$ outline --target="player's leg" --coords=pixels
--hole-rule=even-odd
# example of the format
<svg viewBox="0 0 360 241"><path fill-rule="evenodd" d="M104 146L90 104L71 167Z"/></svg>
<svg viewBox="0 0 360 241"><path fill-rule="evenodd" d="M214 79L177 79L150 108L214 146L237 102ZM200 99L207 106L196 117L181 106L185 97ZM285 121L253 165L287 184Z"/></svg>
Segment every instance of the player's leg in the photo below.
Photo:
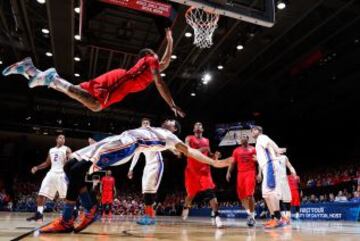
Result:
<svg viewBox="0 0 360 241"><path fill-rule="evenodd" d="M186 220L188 217L190 209L192 205L192 202L196 194L190 194L189 191L186 197L185 197L183 210L182 211L182 215L181 215L183 220Z"/></svg>
<svg viewBox="0 0 360 241"><path fill-rule="evenodd" d="M222 228L223 226L219 213L219 206L215 193L213 189L210 189L205 191L206 193L205 195L206 199L210 199L209 203L212 210L212 212L214 216L215 220L215 224L217 228Z"/></svg>
<svg viewBox="0 0 360 241"><path fill-rule="evenodd" d="M245 209L248 215L247 220L247 224L250 228L256 224L255 217L255 202L253 197L255 190L256 183L255 180L255 172L250 171L252 172L238 173L237 182L237 191L238 197L241 201L242 205Z"/></svg>
<svg viewBox="0 0 360 241"><path fill-rule="evenodd" d="M4 69L2 73L5 77L6 76L14 74L18 74L22 75L26 78L30 80L32 77L41 72L41 71L36 68L33 64L32 59L29 57L26 58Z"/></svg>
<svg viewBox="0 0 360 241"><path fill-rule="evenodd" d="M154 206L155 196L160 185L163 173L164 167L162 157L160 153L155 153L152 160L147 160L148 165L145 166L143 174L142 183L142 188L144 199L145 206L144 209L144 216L136 223L143 225L151 225L156 223Z"/></svg>
<svg viewBox="0 0 360 241"><path fill-rule="evenodd" d="M48 225L40 229L40 232L47 233L70 232L74 230L74 220L73 213L75 205L81 190L82 194L86 192L85 175L92 163L84 160L82 161L78 161L74 159L68 162L64 168L66 172L69 182L66 196L65 203L62 213L62 217L52 222ZM92 204L91 201L87 201L92 198L90 198L84 201L84 195L79 197L85 209L91 209ZM75 231L80 230L79 228L84 228L91 223L86 219L88 225L78 226L84 223L84 218L82 218L80 223L76 228L75 226ZM95 211L91 210L91 214L95 215Z"/></svg>
<svg viewBox="0 0 360 241"><path fill-rule="evenodd" d="M34 215L28 218L27 217L27 221L36 221L41 219L42 221L43 217L44 206L46 199L47 198L51 199L52 201L55 197L57 190L56 182L57 178L56 179L56 174L49 172L48 172L42 182L41 185L36 202L37 202L37 209Z"/></svg>
<svg viewBox="0 0 360 241"><path fill-rule="evenodd" d="M88 108L93 111L101 111L101 105L99 101L85 89L81 88L81 85L74 85L61 77L60 78L55 69L49 69L45 71L38 74L29 82L29 86L32 88L39 86L47 86L53 89L63 93L73 99L78 101Z"/></svg>
<svg viewBox="0 0 360 241"><path fill-rule="evenodd" d="M280 207L283 220L286 224L290 224L291 214L290 210L291 208L291 202L292 198L291 197L291 193L287 178L284 178L281 183L281 200Z"/></svg>
<svg viewBox="0 0 360 241"><path fill-rule="evenodd" d="M32 221L43 220L43 216L44 206L46 198L47 197L41 196L43 195L38 195L36 200L37 208L33 216L30 217L25 220L30 221Z"/></svg>
<svg viewBox="0 0 360 241"><path fill-rule="evenodd" d="M274 170L271 162L268 162L262 169L263 178L262 185L262 194L270 213L271 219L267 222L264 224L265 228L274 228L279 226L279 222L281 218L281 216L279 206L279 197L278 188L276 185Z"/></svg>

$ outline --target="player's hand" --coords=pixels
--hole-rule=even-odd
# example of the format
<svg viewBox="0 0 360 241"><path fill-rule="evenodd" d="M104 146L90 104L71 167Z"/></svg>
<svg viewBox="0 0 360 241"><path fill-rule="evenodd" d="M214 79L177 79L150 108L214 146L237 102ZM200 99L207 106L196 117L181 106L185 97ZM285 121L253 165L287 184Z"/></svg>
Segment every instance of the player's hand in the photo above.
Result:
<svg viewBox="0 0 360 241"><path fill-rule="evenodd" d="M31 172L33 174L35 174L38 170L37 166L33 166L35 167L32 167Z"/></svg>
<svg viewBox="0 0 360 241"><path fill-rule="evenodd" d="M231 173L229 172L227 172L226 177L227 182L230 182L231 177Z"/></svg>
<svg viewBox="0 0 360 241"><path fill-rule="evenodd" d="M227 161L221 160L215 160L213 164L214 167L219 168L223 168L229 166L229 163Z"/></svg>
<svg viewBox="0 0 360 241"><path fill-rule="evenodd" d="M133 172L131 171L129 171L127 175L129 179L132 179L133 177Z"/></svg>
<svg viewBox="0 0 360 241"><path fill-rule="evenodd" d="M262 179L262 177L260 173L259 175L257 175L256 179L258 183L261 183Z"/></svg>
<svg viewBox="0 0 360 241"><path fill-rule="evenodd" d="M183 118L184 116L185 118L185 114L181 108L175 105L171 107L171 109L174 113L176 117L179 116Z"/></svg>

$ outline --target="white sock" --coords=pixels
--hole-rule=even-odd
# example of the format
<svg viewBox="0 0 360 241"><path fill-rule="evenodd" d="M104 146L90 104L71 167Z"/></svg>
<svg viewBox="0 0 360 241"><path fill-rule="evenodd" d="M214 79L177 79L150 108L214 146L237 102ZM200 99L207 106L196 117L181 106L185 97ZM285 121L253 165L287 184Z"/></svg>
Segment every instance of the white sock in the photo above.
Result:
<svg viewBox="0 0 360 241"><path fill-rule="evenodd" d="M295 218L298 219L299 218L299 214L298 211L295 215Z"/></svg>
<svg viewBox="0 0 360 241"><path fill-rule="evenodd" d="M246 213L249 215L251 215L251 213L249 209L246 209Z"/></svg>
<svg viewBox="0 0 360 241"><path fill-rule="evenodd" d="M255 212L250 212L250 214L254 219L255 217Z"/></svg>
<svg viewBox="0 0 360 241"><path fill-rule="evenodd" d="M284 216L282 217L286 216L286 211L281 211L281 216Z"/></svg>
<svg viewBox="0 0 360 241"><path fill-rule="evenodd" d="M63 79L58 77L59 78L55 78L54 81L48 86L54 89L58 90L62 92L67 92L70 87L72 84Z"/></svg>
<svg viewBox="0 0 360 241"><path fill-rule="evenodd" d="M42 206L38 206L37 209L38 212L42 214L43 214L44 207Z"/></svg>

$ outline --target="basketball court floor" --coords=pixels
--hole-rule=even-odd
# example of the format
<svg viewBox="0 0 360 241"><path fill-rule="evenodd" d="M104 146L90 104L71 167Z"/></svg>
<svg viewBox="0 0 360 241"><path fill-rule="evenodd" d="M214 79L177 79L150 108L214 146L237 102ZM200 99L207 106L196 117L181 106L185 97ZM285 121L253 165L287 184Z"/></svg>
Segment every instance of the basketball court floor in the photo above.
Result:
<svg viewBox="0 0 360 241"><path fill-rule="evenodd" d="M43 223L28 222L24 219L30 214L18 213L0 213L0 240L40 240L47 241L54 240L58 241L106 240L104 241L116 240L131 241L140 240L153 241L151 240L174 241L208 241L212 240L235 241L262 241L275 240L314 241L324 240L325 241L358 241L360 236L360 223L352 222L317 222L303 221L295 222L290 226L285 227L273 230L265 230L259 222L255 228L246 228L245 220L233 219L224 219L225 228L221 229L217 229L211 225L211 221L207 218L190 218L184 223L180 217L158 217L158 221L157 225L151 226L140 226L135 223L135 218L114 216L111 223L102 223L100 220L94 223L82 232L78 234L39 234L35 229L45 224L51 220L48 214Z"/></svg>

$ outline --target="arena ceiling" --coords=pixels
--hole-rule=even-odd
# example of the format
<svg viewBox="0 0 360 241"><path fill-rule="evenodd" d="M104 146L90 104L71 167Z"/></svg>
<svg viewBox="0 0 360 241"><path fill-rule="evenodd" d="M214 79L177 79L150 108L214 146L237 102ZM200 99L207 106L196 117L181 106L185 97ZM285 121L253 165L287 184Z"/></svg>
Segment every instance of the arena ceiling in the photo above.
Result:
<svg viewBox="0 0 360 241"><path fill-rule="evenodd" d="M135 62L137 52L142 48L150 47L162 53L164 45L162 28L172 25L174 40L174 53L177 57L171 64L164 77L176 101L187 113L185 124L197 119L212 123L246 120L254 120L279 129L290 122L294 126L305 122L307 126L327 120L330 126L339 121L350 123L356 119L354 105L359 99L357 84L359 78L360 32L360 2L356 0L297 0L287 1L287 8L276 11L276 25L270 29L224 17L220 19L219 26L214 35L214 45L208 49L199 49L192 44L192 38L186 38L185 33L191 31L184 18L185 6L172 3L178 15L172 23L161 18L136 11L87 0L84 8L85 16L79 25L80 15L73 10L80 4L77 0L47 0L44 5L35 0L10 0L0 2L0 69L9 64L26 56L31 56L41 70L54 65L60 74L74 83L79 83L114 68L128 68ZM124 101L101 113L93 113L60 94L43 89L28 90L23 78L13 77L5 78L1 76L1 106L5 114L1 120L3 128L22 130L33 128L34 124L50 127L55 126L86 131L100 130L106 132L117 132L135 125L144 114L157 120L172 114L153 86L143 92L131 95ZM205 86L200 77L208 71L212 76L212 81ZM80 24L82 29L81 40L76 40ZM238 45L244 46L243 50L236 50ZM218 64L224 66L222 70L217 69ZM73 57L79 57L81 61L76 61ZM48 51L52 56L45 56Z"/></svg>

